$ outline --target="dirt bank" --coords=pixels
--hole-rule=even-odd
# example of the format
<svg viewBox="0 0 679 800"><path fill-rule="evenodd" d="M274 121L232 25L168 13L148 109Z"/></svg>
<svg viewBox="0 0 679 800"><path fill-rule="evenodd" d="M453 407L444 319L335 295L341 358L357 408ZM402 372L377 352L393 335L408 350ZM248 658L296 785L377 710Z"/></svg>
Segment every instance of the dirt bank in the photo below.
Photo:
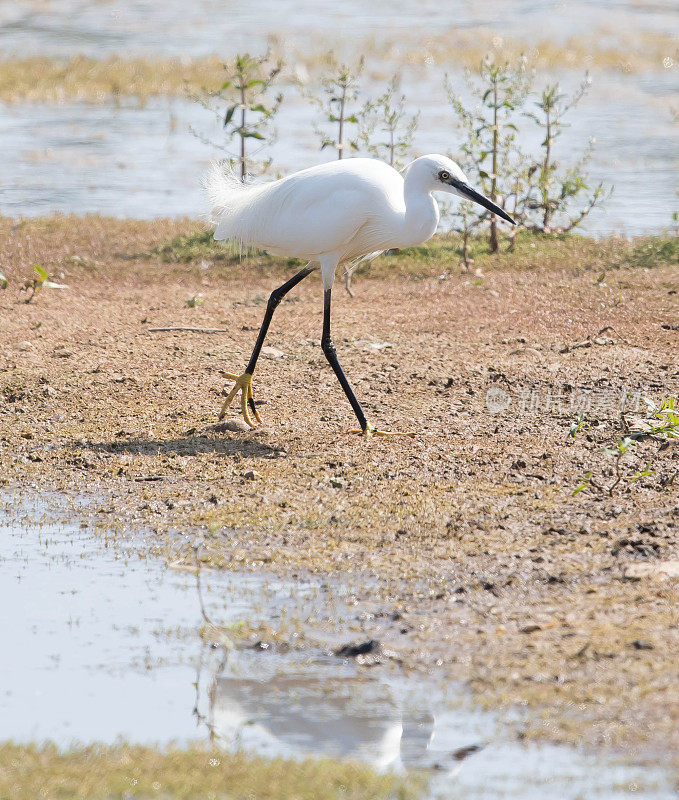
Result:
<svg viewBox="0 0 679 800"><path fill-rule="evenodd" d="M663 434L637 440L619 463L602 449L662 421L648 411L641 394L657 403L677 393L677 267L616 268L574 255L547 269L511 269L486 262L481 275L462 274L455 263L425 263L415 277L401 274L389 279L384 265L354 285L358 296L351 300L337 284L333 332L341 361L373 424L417 432L414 438L363 439L346 433L355 421L320 348L321 287L313 275L279 307L253 386L265 424L257 431L214 428L227 372L243 370L269 294L287 267L250 258L242 267L200 256L186 264L166 264L149 251L180 231L197 231L193 224L67 220L3 225L2 265L11 287L0 293L0 481L23 490L56 489L94 498L93 508L105 525L156 530L160 544L177 533L201 533L213 564L288 572L308 570L352 579L357 617L336 622L345 637L376 637L408 664L462 680L490 707L526 704L536 710L528 735L623 748L631 754L679 753L676 668L679 658L678 580L667 563L677 559L677 443ZM16 289L33 262L41 264L71 289L43 291L28 305ZM225 327L226 333L149 332L162 326ZM628 394L626 414L620 414L622 394Z"/></svg>

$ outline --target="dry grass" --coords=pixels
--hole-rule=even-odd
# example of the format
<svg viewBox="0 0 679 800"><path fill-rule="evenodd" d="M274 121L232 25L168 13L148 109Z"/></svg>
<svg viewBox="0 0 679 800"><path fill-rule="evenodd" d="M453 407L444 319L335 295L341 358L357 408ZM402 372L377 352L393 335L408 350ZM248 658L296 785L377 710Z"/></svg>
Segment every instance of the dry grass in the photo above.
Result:
<svg viewBox="0 0 679 800"><path fill-rule="evenodd" d="M7 59L0 62L0 99L5 102L62 102L68 100L78 100L90 102L109 102L117 97L133 97L142 100L155 96L183 96L189 88L218 85L223 72L222 60L214 56L195 60L126 58L114 56L99 60L83 56L76 56L63 60L34 56L22 59Z"/></svg>
<svg viewBox="0 0 679 800"><path fill-rule="evenodd" d="M500 36L487 30L462 32L451 30L428 36L426 48L410 48L407 58L412 63L422 63L428 58L439 64L455 63L475 66L490 52L497 60L514 60L523 55L527 57L529 65L541 71L559 69L594 70L614 70L626 73L634 73L646 71L665 71L668 56L674 64L671 68L678 69L679 63L677 41L671 34L660 34L643 31L611 36L611 32L595 30L589 35L572 37L559 44L551 40L535 40L527 41ZM602 41L616 42L608 46L602 46Z"/></svg>
<svg viewBox="0 0 679 800"><path fill-rule="evenodd" d="M498 36L486 30L447 30L427 34L426 40L414 42L410 31L406 40L395 34L365 39L352 45L353 55L369 54L367 77L382 82L403 66L428 67L434 63L443 70L450 67L475 66L488 54L499 60L514 60L521 55L527 55L529 65L540 71L560 69L593 70L616 70L626 74L679 68L679 53L675 37L639 31L620 38L612 45L602 48L603 33L594 31L589 37L576 37L558 45L549 40L527 42ZM216 56L188 59L110 57L100 60L82 56L60 59L33 56L26 58L6 58L0 62L0 101L11 103L31 101L50 102L77 100L92 102L108 102L119 97L133 97L143 101L153 96L184 96L187 92L205 88L218 88L223 79L223 60ZM332 44L318 39L311 49L291 50L289 43L283 43L273 37L272 48L283 55L291 68L287 75L288 82L295 82L294 65L303 65L314 77L325 67Z"/></svg>
<svg viewBox="0 0 679 800"><path fill-rule="evenodd" d="M418 785L385 775L378 775L365 766L324 760L304 761L266 760L197 746L189 748L168 747L161 750L137 745L119 744L111 746L98 745L62 750L51 744L21 745L9 742L0 745L0 797L6 800L122 800L162 798L166 800L238 800L252 796L260 800L363 800L368 797L401 800L418 795Z"/></svg>

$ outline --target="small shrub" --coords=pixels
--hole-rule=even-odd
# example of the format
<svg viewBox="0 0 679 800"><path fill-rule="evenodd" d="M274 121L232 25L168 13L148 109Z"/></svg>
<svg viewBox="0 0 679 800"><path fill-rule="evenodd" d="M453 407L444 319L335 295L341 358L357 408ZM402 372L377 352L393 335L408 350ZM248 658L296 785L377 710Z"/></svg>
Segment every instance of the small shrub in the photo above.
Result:
<svg viewBox="0 0 679 800"><path fill-rule="evenodd" d="M276 138L276 132L272 124L282 101L282 94L278 93L274 98L270 98L270 90L282 68L282 62L271 63L268 51L263 57L254 57L247 53L237 55L233 61L225 66L225 80L217 91L204 90L193 97L221 120L226 140L226 145L215 143L192 130L203 141L226 152L228 162L232 167L236 167L243 182L249 177L266 172L271 164L271 159L263 159L255 157L263 148L272 145ZM248 144L253 140L261 144L254 154L248 151Z"/></svg>
<svg viewBox="0 0 679 800"><path fill-rule="evenodd" d="M317 106L330 126L329 132L315 125L315 131L321 140L321 150L331 146L336 150L338 159L342 159L348 149L356 151L359 149L358 139L359 111L355 106L359 93L360 78L364 64L362 58L356 68L336 62L331 60L331 71L324 75L321 82L324 96L319 98L307 94L308 99ZM349 125L355 132L353 139L346 136Z"/></svg>

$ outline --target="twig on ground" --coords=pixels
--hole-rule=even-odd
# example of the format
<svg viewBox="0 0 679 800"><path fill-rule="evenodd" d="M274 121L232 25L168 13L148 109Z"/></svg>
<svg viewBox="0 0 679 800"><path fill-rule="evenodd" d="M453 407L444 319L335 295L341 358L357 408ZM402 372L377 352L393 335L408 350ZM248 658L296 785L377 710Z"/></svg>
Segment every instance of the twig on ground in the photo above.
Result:
<svg viewBox="0 0 679 800"><path fill-rule="evenodd" d="M229 329L219 328L189 327L191 326L172 326L170 327L163 327L149 328L148 332L190 332L210 334L219 333L226 333L230 332Z"/></svg>

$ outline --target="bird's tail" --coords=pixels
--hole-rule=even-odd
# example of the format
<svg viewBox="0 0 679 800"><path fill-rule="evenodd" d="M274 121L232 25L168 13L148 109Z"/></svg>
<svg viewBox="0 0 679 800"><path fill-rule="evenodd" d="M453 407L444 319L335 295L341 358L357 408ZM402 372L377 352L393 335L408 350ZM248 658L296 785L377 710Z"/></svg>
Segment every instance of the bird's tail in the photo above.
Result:
<svg viewBox="0 0 679 800"><path fill-rule="evenodd" d="M214 238L218 241L233 238L240 238L244 239L242 227L243 214L260 193L260 186L247 186L240 181L229 166L219 162L214 162L211 167L204 181L204 185L210 201L211 207L209 214L209 222L216 226Z"/></svg>

